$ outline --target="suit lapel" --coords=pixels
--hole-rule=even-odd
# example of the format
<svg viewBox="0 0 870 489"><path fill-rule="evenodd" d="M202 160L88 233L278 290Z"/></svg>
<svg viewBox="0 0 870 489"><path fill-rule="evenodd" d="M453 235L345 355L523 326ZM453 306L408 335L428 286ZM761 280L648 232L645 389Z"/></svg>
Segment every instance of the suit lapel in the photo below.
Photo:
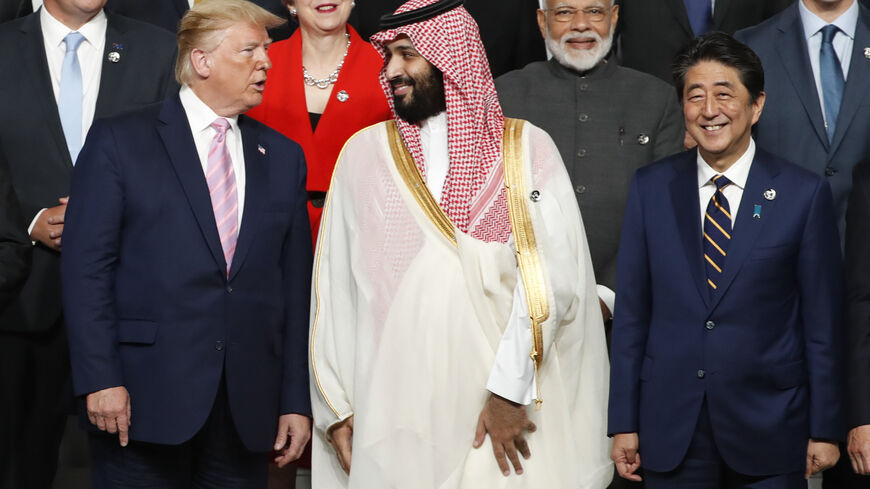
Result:
<svg viewBox="0 0 870 489"><path fill-rule="evenodd" d="M698 199L697 162L697 151L684 152L685 159L678 164L676 170L677 174L669 185L669 190L673 207L673 213L677 221L677 225L684 249L684 255L687 259L692 278L701 298L706 305L709 299L706 284L704 266L702 260L703 253L701 237L701 226L700 207Z"/></svg>
<svg viewBox="0 0 870 489"><path fill-rule="evenodd" d="M160 120L162 124L158 125L158 131L202 233L215 260L218 270L226 271L226 264L215 221L208 188L195 146L188 121L178 95L165 101L160 116Z"/></svg>
<svg viewBox="0 0 870 489"><path fill-rule="evenodd" d="M39 19L39 14L35 13L26 18L21 25L22 37L19 52L23 53L22 72L22 82L30 86L32 91L37 94L36 99L36 110L42 111L42 118L51 135L51 144L55 145L62 158L52 160L52 164L58 164L61 169L69 172L72 168L72 163L66 143L52 86Z"/></svg>
<svg viewBox="0 0 870 489"><path fill-rule="evenodd" d="M803 105L817 136L826 148L830 146L824 124L818 92L815 83L815 79L810 64L807 45L799 15L797 4L793 4L784 16L778 28L780 33L776 42L776 47L784 67Z"/></svg>
<svg viewBox="0 0 870 489"><path fill-rule="evenodd" d="M127 68L133 60L127 58L129 46L125 45L125 33L115 21L113 14L107 12L107 26L105 44L103 54L99 90L95 110L95 118L99 118L116 112L119 104L119 98L123 92L120 88L123 82L123 75ZM113 63L108 60L108 52L116 52L120 54L120 61Z"/></svg>
<svg viewBox="0 0 870 489"><path fill-rule="evenodd" d="M865 55L865 48L870 46L870 20L868 12L862 7L859 12L859 22L857 23L853 48L848 76L841 104L841 109L837 121L836 130L829 155L834 155L851 123L866 94L870 89L870 62Z"/></svg>
<svg viewBox="0 0 870 489"><path fill-rule="evenodd" d="M267 189L266 154L267 148L261 143L259 138L260 134L255 125L246 117L242 114L239 118L239 126L242 136L246 182L244 209L242 222L230 272L230 281L237 274L245 259L256 235Z"/></svg>
<svg viewBox="0 0 870 489"><path fill-rule="evenodd" d="M677 20L679 24L691 39L695 37L684 5L683 0L665 0L664 3L670 8L672 13Z"/></svg>
<svg viewBox="0 0 870 489"><path fill-rule="evenodd" d="M729 247L721 281L709 306L712 311L727 291L736 276L745 262L748 255L767 222L776 216L775 212L776 200L766 200L763 193L768 189L775 189L775 178L778 172L769 162L761 150L757 149L747 180L741 200ZM754 205L761 205L763 209L760 219L754 217Z"/></svg>

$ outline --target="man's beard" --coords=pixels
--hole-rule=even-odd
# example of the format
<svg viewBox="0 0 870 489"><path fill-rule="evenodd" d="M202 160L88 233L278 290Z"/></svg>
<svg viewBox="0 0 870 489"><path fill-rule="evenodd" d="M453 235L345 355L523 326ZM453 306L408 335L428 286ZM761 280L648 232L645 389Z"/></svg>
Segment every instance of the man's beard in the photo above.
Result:
<svg viewBox="0 0 870 489"><path fill-rule="evenodd" d="M428 76L417 79L408 76L392 78L389 83L403 83L412 87L411 94L393 96L395 109L398 116L410 123L417 124L446 110L446 100L442 72L436 68L432 67Z"/></svg>
<svg viewBox="0 0 870 489"><path fill-rule="evenodd" d="M583 72L590 70L599 64L608 54L612 45L613 37L613 30L611 30L606 38L602 39L597 32L591 30L587 33L567 33L558 40L551 38L548 29L546 40L547 47L560 64L576 71ZM596 47L589 50L576 50L568 47L567 42L573 39L594 39L596 42Z"/></svg>

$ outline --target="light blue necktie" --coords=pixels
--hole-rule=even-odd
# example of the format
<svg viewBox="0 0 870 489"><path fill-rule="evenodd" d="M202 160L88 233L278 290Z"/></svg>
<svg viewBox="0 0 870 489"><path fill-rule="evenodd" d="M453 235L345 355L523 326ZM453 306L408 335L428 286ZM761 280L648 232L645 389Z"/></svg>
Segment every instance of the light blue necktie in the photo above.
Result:
<svg viewBox="0 0 870 489"><path fill-rule="evenodd" d="M83 89L82 74L76 50L84 39L83 35L77 32L71 32L65 37L66 51L62 64L58 105L58 109L64 134L72 162L75 163L82 146L82 121Z"/></svg>
<svg viewBox="0 0 870 489"><path fill-rule="evenodd" d="M820 52L820 74L826 120L826 128L829 142L833 140L836 123L842 99L845 82L841 64L832 44L833 38L840 28L830 23L821 29L823 37Z"/></svg>

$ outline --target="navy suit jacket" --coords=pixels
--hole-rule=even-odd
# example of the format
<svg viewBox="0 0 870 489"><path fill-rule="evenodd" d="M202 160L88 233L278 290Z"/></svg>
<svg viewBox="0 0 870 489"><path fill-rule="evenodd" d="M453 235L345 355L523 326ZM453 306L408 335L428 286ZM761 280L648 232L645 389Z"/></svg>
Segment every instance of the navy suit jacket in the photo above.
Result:
<svg viewBox="0 0 870 489"><path fill-rule="evenodd" d="M232 416L242 440L251 451L269 451L275 438L278 414L295 413L310 415L306 352L312 252L306 204L304 155L299 145L250 118L239 116L247 178L243 218L229 278L216 226L207 184L181 100L176 96L167 101L94 124L76 166L66 218L62 264L63 293L76 395L83 395L113 386L126 386L132 398L131 439L173 445L190 439L208 419L221 378L225 376Z"/></svg>
<svg viewBox="0 0 870 489"><path fill-rule="evenodd" d="M656 472L676 469L686 454L705 398L718 450L729 467L747 476L803 471L809 438L836 440L844 438L842 376L842 282L841 258L829 187L820 177L758 149L741 199L721 283L712 298L708 292L704 266L695 150L674 155L636 171L629 194L619 250L616 302L613 330L609 433L638 432L643 466ZM777 192L773 201L763 197L768 188Z"/></svg>
<svg viewBox="0 0 870 489"><path fill-rule="evenodd" d="M852 183L852 169L870 156L870 61L865 54L865 48L870 45L870 10L861 5L849 70L833 141L828 141L818 94L812 71L797 2L780 14L759 25L738 32L735 36L754 50L762 61L765 73L765 89L767 96L764 112L755 128L755 138L759 146L826 178L831 185L837 222L842 241L845 231L845 216Z"/></svg>

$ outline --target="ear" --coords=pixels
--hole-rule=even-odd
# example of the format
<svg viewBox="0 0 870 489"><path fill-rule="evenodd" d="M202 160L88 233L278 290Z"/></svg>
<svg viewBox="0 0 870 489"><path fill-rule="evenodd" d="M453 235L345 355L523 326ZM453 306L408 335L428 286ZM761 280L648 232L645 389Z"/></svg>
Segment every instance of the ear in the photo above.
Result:
<svg viewBox="0 0 870 489"><path fill-rule="evenodd" d="M611 15L611 31L614 31L616 28L618 23L619 11L619 4L615 4L612 6Z"/></svg>
<svg viewBox="0 0 870 489"><path fill-rule="evenodd" d="M547 37L546 32L547 34L547 16L545 11L541 9L537 9L537 22L542 36L545 40Z"/></svg>
<svg viewBox="0 0 870 489"><path fill-rule="evenodd" d="M760 119L766 99L766 94L762 91L756 100L753 104L753 112L752 123L753 125Z"/></svg>
<svg viewBox="0 0 870 489"><path fill-rule="evenodd" d="M210 76L211 66L211 61L208 53L195 47L190 54L190 60L194 71L202 78L207 78Z"/></svg>

